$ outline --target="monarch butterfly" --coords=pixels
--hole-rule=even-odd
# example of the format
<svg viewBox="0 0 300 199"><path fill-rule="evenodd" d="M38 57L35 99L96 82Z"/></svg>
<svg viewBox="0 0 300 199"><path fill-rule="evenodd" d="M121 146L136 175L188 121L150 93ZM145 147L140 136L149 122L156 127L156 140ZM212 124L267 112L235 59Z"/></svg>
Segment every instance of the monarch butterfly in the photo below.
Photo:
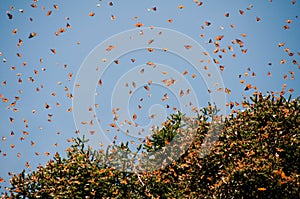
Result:
<svg viewBox="0 0 300 199"><path fill-rule="evenodd" d="M13 17L13 15L8 11L6 12L9 19L12 19Z"/></svg>
<svg viewBox="0 0 300 199"><path fill-rule="evenodd" d="M106 49L106 51L110 51L114 49L116 47L112 45L109 45Z"/></svg>
<svg viewBox="0 0 300 199"><path fill-rule="evenodd" d="M193 47L190 45L185 45L184 47L188 50Z"/></svg>
<svg viewBox="0 0 300 199"><path fill-rule="evenodd" d="M49 10L46 14L46 16L50 16L52 13L51 9L50 12Z"/></svg>
<svg viewBox="0 0 300 199"><path fill-rule="evenodd" d="M223 39L224 37L224 35L220 35L216 37L215 40L219 41Z"/></svg>
<svg viewBox="0 0 300 199"><path fill-rule="evenodd" d="M211 24L212 23L207 21L205 22L206 26L210 26Z"/></svg>
<svg viewBox="0 0 300 199"><path fill-rule="evenodd" d="M57 11L59 7L58 6L58 5L54 4L53 6Z"/></svg>
<svg viewBox="0 0 300 199"><path fill-rule="evenodd" d="M266 191L266 188L258 188L259 191Z"/></svg>
<svg viewBox="0 0 300 199"><path fill-rule="evenodd" d="M139 22L135 24L136 27L140 27L144 26L144 24Z"/></svg>
<svg viewBox="0 0 300 199"><path fill-rule="evenodd" d="M50 49L53 54L56 54L57 53L56 49Z"/></svg>
<svg viewBox="0 0 300 199"><path fill-rule="evenodd" d="M29 34L28 38L30 39L38 35L36 34L38 33L33 32Z"/></svg>
<svg viewBox="0 0 300 199"><path fill-rule="evenodd" d="M225 66L220 65L219 67L221 71L224 71L225 67Z"/></svg>
<svg viewBox="0 0 300 199"><path fill-rule="evenodd" d="M287 25L286 25L284 26L283 27L284 30L290 29L291 28Z"/></svg>
<svg viewBox="0 0 300 199"><path fill-rule="evenodd" d="M144 85L145 90L150 91L150 87L146 85L145 87Z"/></svg>
<svg viewBox="0 0 300 199"><path fill-rule="evenodd" d="M108 125L112 126L110 127L116 128L116 124L112 123Z"/></svg>
<svg viewBox="0 0 300 199"><path fill-rule="evenodd" d="M88 14L90 15L88 16L92 17L96 14L93 12L92 12Z"/></svg>

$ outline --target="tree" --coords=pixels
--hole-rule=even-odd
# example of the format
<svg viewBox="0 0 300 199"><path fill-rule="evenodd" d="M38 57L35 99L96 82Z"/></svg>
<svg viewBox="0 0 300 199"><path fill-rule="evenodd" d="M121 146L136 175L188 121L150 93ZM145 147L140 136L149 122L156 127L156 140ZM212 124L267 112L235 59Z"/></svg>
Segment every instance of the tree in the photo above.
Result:
<svg viewBox="0 0 300 199"><path fill-rule="evenodd" d="M36 171L26 175L24 171L13 176L8 193L3 194L3 198L110 198L300 198L300 169L299 165L300 159L300 129L299 98L293 100L271 94L264 96L257 94L250 97L250 101L246 101L242 103L245 109L234 113L225 118L218 141L214 142L210 153L204 157L200 156L204 141L210 134L211 117L215 116L216 108L210 105L202 109L197 118L186 118L180 113L171 115L161 129L157 129L137 150L137 152L143 148L147 153L165 148L179 134L184 133L189 128L195 129L195 133L191 143L179 159L170 161L170 164L160 169L150 172L139 173L134 170L128 171L116 169L116 165L131 166L132 162L123 160L129 150L128 143L123 143L119 146L114 145L105 153L95 152L86 147L86 140L77 138L72 146L68 149L67 158L61 158L58 153L44 166L38 167ZM114 166L109 160L110 156L118 159ZM188 124L188 128L183 127Z"/></svg>

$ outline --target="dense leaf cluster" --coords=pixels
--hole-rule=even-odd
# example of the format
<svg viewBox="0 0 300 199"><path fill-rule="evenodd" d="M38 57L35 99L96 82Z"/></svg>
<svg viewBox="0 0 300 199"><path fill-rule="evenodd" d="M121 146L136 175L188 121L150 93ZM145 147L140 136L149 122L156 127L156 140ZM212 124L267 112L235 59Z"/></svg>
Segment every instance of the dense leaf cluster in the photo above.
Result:
<svg viewBox="0 0 300 199"><path fill-rule="evenodd" d="M175 144L183 144L176 138L179 134L193 139L185 149L183 155L177 160L169 159L169 164L155 171L139 173L139 167L133 166L136 160L136 152L130 157L128 143L120 146L112 146L106 154L93 152L86 148L85 140L77 139L74 145L68 149L67 157L63 158L58 154L44 166L38 167L36 171L26 175L24 171L13 176L11 180L11 186L2 198L144 198L300 198L300 113L300 98L293 100L271 94L266 96L254 95L249 100L242 103L245 109L227 117L223 120L223 124L218 124L212 127L214 120L210 119L215 116L215 107L209 106L203 109L197 118L186 118L181 114L170 115L163 128L158 130L139 147L137 151L144 149L144 154L159 150L164 154L166 146L175 140ZM204 146L211 145L210 152L207 156L202 156ZM109 159L113 157L118 160L114 163ZM117 169L116 165L121 165L124 169ZM191 130L192 134L184 133ZM214 136L219 136L215 142ZM173 153L179 151L167 151Z"/></svg>

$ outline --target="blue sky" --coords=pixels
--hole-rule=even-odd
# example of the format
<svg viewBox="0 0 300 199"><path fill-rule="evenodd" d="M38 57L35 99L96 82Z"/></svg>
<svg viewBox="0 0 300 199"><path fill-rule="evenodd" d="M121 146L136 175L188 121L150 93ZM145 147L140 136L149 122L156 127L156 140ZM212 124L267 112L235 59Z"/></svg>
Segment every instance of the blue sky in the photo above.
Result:
<svg viewBox="0 0 300 199"><path fill-rule="evenodd" d="M256 85L260 92L274 91L281 92L283 84L286 84L286 95L292 87L294 97L299 96L299 46L300 24L298 16L300 9L299 2L293 5L292 1L244 0L216 0L204 1L200 7L195 2L178 0L166 1L145 0L113 1L113 6L108 5L110 1L40 1L13 1L7 0L0 3L0 51L2 55L0 59L0 93L2 97L0 104L0 134L2 139L0 147L0 175L6 182L0 184L2 192L8 184L8 171L19 172L25 167L25 163L29 162L32 170L50 159L57 150L61 155L70 144L67 140L75 136L76 127L72 112L68 111L72 106L72 100L67 96L73 92L76 76L81 65L95 47L112 36L134 28L136 23L140 22L146 27L152 26L170 29L188 36L199 44L210 54L211 58L220 61L215 65L218 69L221 64L225 69L220 73L225 87L231 89L231 95L226 94L226 101L240 102L244 95L249 96L255 90L244 91L246 84ZM110 107L113 89L122 82L117 80L129 71L150 61L170 67L181 74L185 70L189 71L184 77L196 94L200 107L206 106L210 98L205 82L187 61L176 55L156 50L153 54L141 49L123 54L119 59L119 64L111 63L102 77L103 86L97 86L95 101L100 107L95 111L103 129L109 129L108 136L109 141L116 135L122 137L122 133L116 134L115 129L108 125L114 122ZM152 111L158 110L157 115L173 113L172 108L166 109L167 103L171 107L178 107L181 99L167 87L152 84L149 92L140 84L130 98L128 107L130 115L137 114L136 122L146 126L151 121L147 118ZM220 49L226 49L226 53L220 52L214 54L216 37L224 35L220 43ZM142 78L138 73L128 79L129 87L123 87L125 93L135 79ZM237 39L243 40L244 47L231 43ZM66 31L57 36L53 34L63 27ZM9 105L15 101L15 97L19 97L14 108ZM33 31L38 35L30 39L28 37ZM169 99L162 102L165 93L168 93ZM7 11L13 15L12 19L8 18ZM49 10L53 11L50 16L45 15ZM20 38L23 42L21 46L17 46ZM37 4L37 8L32 8L31 3ZM285 43L283 47L278 47L278 43ZM44 108L46 103L50 105L49 109ZM56 54L52 53L50 49L56 49ZM233 52L228 49L229 45L233 47ZM51 156L46 156L44 152L49 152ZM65 27L68 22L72 28ZM196 79L190 76L196 73ZM53 7L58 4L58 11ZM286 24L290 29L283 29ZM28 81L29 76L35 81ZM240 49L248 51L243 54ZM245 11L243 16L239 10ZM17 28L16 34L11 33ZM18 52L23 57L17 57ZM180 4L185 7L179 9ZM228 18L223 15L229 13ZM211 23L208 27L205 22ZM245 81L242 85L239 80ZM23 14L19 9L24 9ZM94 16L88 15L95 12ZM22 78L22 83L17 81ZM3 101L7 97L8 102ZM252 77L253 71L256 76ZM9 121L12 117L14 122ZM142 106L141 111L138 105ZM147 80L152 78L147 76Z"/></svg>

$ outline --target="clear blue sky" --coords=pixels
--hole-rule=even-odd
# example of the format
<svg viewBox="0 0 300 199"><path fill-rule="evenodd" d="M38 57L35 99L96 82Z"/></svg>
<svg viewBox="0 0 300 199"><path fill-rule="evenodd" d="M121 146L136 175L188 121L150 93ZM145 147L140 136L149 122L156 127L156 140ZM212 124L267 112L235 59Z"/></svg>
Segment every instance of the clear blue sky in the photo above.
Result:
<svg viewBox="0 0 300 199"><path fill-rule="evenodd" d="M96 46L113 35L135 28L135 24L139 22L146 27L152 26L171 29L187 35L201 45L210 55L214 59L218 60L217 67L221 65L225 67L221 74L225 87L231 89L231 94L226 96L227 101L240 102L244 95L249 96L255 90L244 91L246 84L256 85L260 92L275 91L281 92L283 84L286 84L286 94L293 87L293 97L299 96L299 52L300 22L298 16L300 12L300 5L289 0L283 1L254 0L250 1L228 0L214 0L204 1L200 7L195 2L178 0L167 1L143 0L113 1L111 6L108 1L71 1L20 1L4 0L0 6L0 84L0 135L2 139L0 147L0 175L6 182L0 184L2 192L8 184L8 171L20 172L28 161L32 169L50 159L57 150L61 155L70 144L66 141L75 135L76 129L72 112L67 111L72 105L72 100L66 95L72 93L77 72L87 56ZM110 130L108 137L110 139L117 135L109 124L113 123L113 117L111 113L111 101L113 88L120 83L119 79L129 71L150 61L170 67L180 74L186 69L189 73L184 76L194 90L200 107L207 105L209 95L204 81L188 62L173 54L156 51L152 53L140 50L136 50L121 56L118 64L112 63L102 76L102 86L97 86L95 101L99 106L96 112L102 128ZM179 105L181 100L166 87L153 84L147 92L142 85L136 85L140 87L131 96L128 107L130 115L137 114L136 122L146 126L149 122L148 117L159 103L165 108L167 104L172 107L163 109L167 115L173 112L171 108ZM220 51L214 55L216 37L224 35L220 43L220 49L226 49L226 54ZM129 87L124 86L122 92L133 87L132 82L142 77L137 73L136 79L128 79ZM231 42L237 39L244 41L243 47ZM160 101L167 92L170 100ZM29 40L28 35L33 32L38 34ZM65 32L55 35L60 28L65 28ZM20 38L23 42L21 46L17 46ZM228 45L233 46L233 51L228 50ZM278 43L285 43L283 47L278 47ZM50 105L49 109L44 108L46 103ZM52 11L51 15L47 16L47 11ZM35 81L27 81L31 76ZM46 156L44 152L49 152L51 156ZM13 16L10 20L7 11ZM55 55L50 49L56 49ZM190 77L195 72L196 78ZM24 120L29 122L27 128ZM72 28L66 27L68 22ZM229 17L223 16L229 12ZM9 106L15 101L15 106ZM56 11L54 4L59 7ZM252 77L253 71L257 76ZM179 9L180 4L185 7ZM287 25L290 29L283 29ZM143 106L140 111L138 105ZM211 23L208 27L205 22ZM245 81L242 85L239 80ZM94 12L94 16L88 15ZM16 28L16 34L12 33ZM242 49L248 52L242 53ZM36 152L41 153L37 157ZM15 97L21 98L16 101ZM9 121L12 117L14 122Z"/></svg>

